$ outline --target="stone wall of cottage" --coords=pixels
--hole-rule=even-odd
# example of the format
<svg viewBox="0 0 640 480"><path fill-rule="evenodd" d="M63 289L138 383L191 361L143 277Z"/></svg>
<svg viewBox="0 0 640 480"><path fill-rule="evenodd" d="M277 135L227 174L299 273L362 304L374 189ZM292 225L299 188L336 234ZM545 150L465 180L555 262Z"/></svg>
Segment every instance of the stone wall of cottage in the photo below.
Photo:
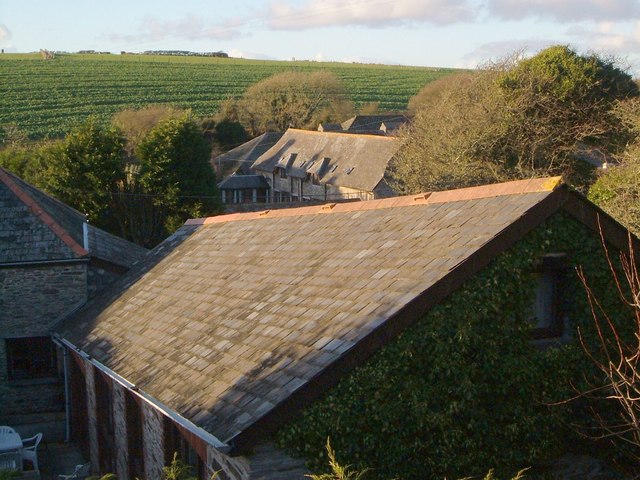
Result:
<svg viewBox="0 0 640 480"><path fill-rule="evenodd" d="M89 299L93 298L117 279L121 276L119 274L97 267L91 266L88 268L87 289L87 295Z"/></svg>
<svg viewBox="0 0 640 480"><path fill-rule="evenodd" d="M47 335L51 327L59 318L87 301L87 265L83 263L70 263L0 268L0 323L2 330L0 334L3 338ZM4 371L0 371L0 378L4 378Z"/></svg>
<svg viewBox="0 0 640 480"><path fill-rule="evenodd" d="M251 456L242 456L232 457L222 453L208 444L207 449L206 469L209 475L219 471L219 480L304 480L308 472L302 459L290 457L271 443L257 446ZM144 459L144 478L149 479L161 478L162 470L165 465L164 430L165 416L149 403L143 401L138 404L142 410L143 426L142 442ZM117 382L111 380L111 407L113 415L114 455L115 472L118 478L129 478L129 447L127 437L127 425L126 388ZM98 472L97 467L100 463L100 450L98 434L98 419L95 375L101 375L90 362L85 359L85 378L87 397L87 414L90 460L94 467L94 474L115 473L113 472Z"/></svg>
<svg viewBox="0 0 640 480"><path fill-rule="evenodd" d="M95 375L98 374L93 366L87 363L86 365L85 374L87 398L87 408L88 428L90 448L89 447L90 457L90 461L96 471L99 464L99 451L97 421L96 395L95 386Z"/></svg>
<svg viewBox="0 0 640 480"><path fill-rule="evenodd" d="M112 392L113 406L114 437L116 474L118 478L125 479L130 478L128 464L129 459L128 454L127 420L126 413L126 399L125 401L126 389L117 382L113 382Z"/></svg>
<svg viewBox="0 0 640 480"><path fill-rule="evenodd" d="M58 319L87 301L87 265L82 263L72 263L0 268L0 399L0 422L16 424L16 415L25 420L28 415L64 411L64 386L59 376L44 379L22 380L10 380L6 339L26 337L48 336L51 328Z"/></svg>
<svg viewBox="0 0 640 480"><path fill-rule="evenodd" d="M55 379L47 379L25 383L24 381L12 382L0 382L0 424L7 424L16 425L16 417L23 418L30 415L62 411L64 408L64 388L62 382ZM5 354L0 348L0 355Z"/></svg>
<svg viewBox="0 0 640 480"><path fill-rule="evenodd" d="M352 199L369 200L377 198L373 192L360 189L334 185L326 183L318 185L306 180L289 176L285 178L280 177L279 174L270 174L266 172L259 172L264 175L271 187L272 201L277 201L277 192L288 192L292 197L303 198L307 198L323 202L325 201L329 202L337 200L347 200ZM386 189L384 193L388 193Z"/></svg>
<svg viewBox="0 0 640 480"><path fill-rule="evenodd" d="M160 412L148 403L142 402L143 418L143 446L145 479L157 479L162 477L162 469L165 464L164 445L164 438L163 417Z"/></svg>

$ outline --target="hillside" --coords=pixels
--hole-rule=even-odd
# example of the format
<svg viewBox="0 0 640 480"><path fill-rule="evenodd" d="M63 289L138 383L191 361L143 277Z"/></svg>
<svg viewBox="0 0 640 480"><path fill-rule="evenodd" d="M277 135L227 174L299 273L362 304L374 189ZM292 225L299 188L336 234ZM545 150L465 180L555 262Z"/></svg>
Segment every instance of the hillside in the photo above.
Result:
<svg viewBox="0 0 640 480"><path fill-rule="evenodd" d="M105 118L126 107L139 107L150 104L168 104L191 109L198 116L213 115L224 98L241 95L248 86L273 74L288 70L305 71L325 70L333 72L342 79L356 106L378 101L381 111L406 110L408 99L427 83L454 71L450 69L337 63L267 61L221 58L138 55L61 55L51 60L43 60L39 55L1 54L0 60L0 125L13 124L33 138L60 136L89 116L94 115Z"/></svg>

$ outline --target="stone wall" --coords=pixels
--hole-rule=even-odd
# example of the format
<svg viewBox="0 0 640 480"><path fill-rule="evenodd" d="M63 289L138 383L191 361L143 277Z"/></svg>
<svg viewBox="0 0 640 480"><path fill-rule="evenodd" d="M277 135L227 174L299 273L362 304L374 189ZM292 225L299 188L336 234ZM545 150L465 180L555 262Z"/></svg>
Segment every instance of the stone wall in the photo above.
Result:
<svg viewBox="0 0 640 480"><path fill-rule="evenodd" d="M143 423L143 445L145 476L148 479L162 478L162 469L165 463L164 446L164 438L163 415L152 406L143 401L142 405L144 422Z"/></svg>
<svg viewBox="0 0 640 480"><path fill-rule="evenodd" d="M27 383L21 382L0 382L0 424L10 424L14 426L15 422L12 417L17 416L23 417L29 415L64 411L64 387L61 381L46 379L45 380L35 381Z"/></svg>
<svg viewBox="0 0 640 480"><path fill-rule="evenodd" d="M88 268L87 289L87 294L89 299L93 298L117 279L121 276L119 274L97 267L91 266Z"/></svg>
<svg viewBox="0 0 640 480"><path fill-rule="evenodd" d="M0 324L2 328L1 336L5 338L47 335L51 327L60 317L86 302L87 298L87 265L82 263L44 265L0 268Z"/></svg>
<svg viewBox="0 0 640 480"><path fill-rule="evenodd" d="M92 463L93 473L97 473L97 466L100 465L99 458L98 432L97 425L96 395L95 384L95 376L97 373L92 365L86 362L85 374L87 398L87 419L88 423L90 462Z"/></svg>
<svg viewBox="0 0 640 480"><path fill-rule="evenodd" d="M287 192L298 197L307 198L322 202L329 202L339 200L359 199L362 200L371 200L378 197L372 192L355 188L325 184L316 185L311 182L301 179L293 177L282 178L278 175L269 174L265 172L259 172L264 175L271 187L272 200L275 201L276 191ZM384 191L384 196L389 196L390 189Z"/></svg>
<svg viewBox="0 0 640 480"><path fill-rule="evenodd" d="M0 399L0 418L4 423L17 424L11 417L19 414L23 420L27 421L26 415L54 412L64 411L64 387L59 377L27 379L21 380L9 380L6 339L11 338L48 336L51 328L58 319L87 301L87 265L82 263L29 266L0 268Z"/></svg>
<svg viewBox="0 0 640 480"><path fill-rule="evenodd" d="M116 474L118 478L126 479L130 478L128 464L129 459L128 454L128 444L126 414L125 388L117 382L113 382L113 410L115 454Z"/></svg>

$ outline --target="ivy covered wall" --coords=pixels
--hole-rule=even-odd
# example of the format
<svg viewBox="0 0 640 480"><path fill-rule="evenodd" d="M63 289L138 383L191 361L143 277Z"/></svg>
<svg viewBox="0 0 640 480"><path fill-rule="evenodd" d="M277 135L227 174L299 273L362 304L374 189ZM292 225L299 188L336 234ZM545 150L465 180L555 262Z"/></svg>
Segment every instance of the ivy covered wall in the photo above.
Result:
<svg viewBox="0 0 640 480"><path fill-rule="evenodd" d="M373 469L366 478L393 479L442 479L484 474L490 468L496 468L499 474L511 473L521 468L540 464L581 445L571 423L589 424L582 402L557 405L550 404L575 396L570 381L583 389L583 377L592 373L591 363L576 340L551 348L541 348L531 341L530 317L536 289L535 268L542 256L552 253L566 253L570 266L564 295L572 332L579 326L588 336L593 323L586 296L572 266L581 265L606 309L619 319L626 318L612 283L599 236L565 213L555 214L472 278L446 300L361 366L352 372L327 394L290 421L276 436L279 445L294 454L306 457L311 468L321 472L326 466L324 447L328 436L341 463Z"/></svg>

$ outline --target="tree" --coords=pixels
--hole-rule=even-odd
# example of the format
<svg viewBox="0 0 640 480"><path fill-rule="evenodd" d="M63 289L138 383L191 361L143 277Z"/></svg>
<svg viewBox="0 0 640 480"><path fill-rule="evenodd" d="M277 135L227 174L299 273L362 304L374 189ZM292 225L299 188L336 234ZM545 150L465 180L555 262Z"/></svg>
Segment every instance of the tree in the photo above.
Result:
<svg viewBox="0 0 640 480"><path fill-rule="evenodd" d="M413 120L409 126L400 131L402 146L391 166L397 189L405 193L416 193L421 191L442 190L457 187L469 186L501 180L504 176L499 165L488 154L499 137L504 135L504 127L501 121L501 106L494 90L496 72L488 70L459 75L438 81L436 85L427 85L423 91L436 93L425 98L422 94L418 94L425 102L422 107L412 103L416 110Z"/></svg>
<svg viewBox="0 0 640 480"><path fill-rule="evenodd" d="M125 140L120 131L115 127L102 124L92 118L83 125L71 131L62 142L53 144L47 149L44 160L47 166L46 173L43 179L43 188L65 203L88 215L89 221L101 228L113 231L115 227L112 214L114 205L111 193L124 176Z"/></svg>
<svg viewBox="0 0 640 480"><path fill-rule="evenodd" d="M576 160L574 153L580 143L616 151L628 140L628 131L612 112L617 100L638 96L638 88L629 75L616 66L615 62L595 55L582 56L565 46L555 46L542 51L532 58L524 59L517 55L487 66L471 75L456 76L425 88L411 103L416 112L415 121L403 136L404 147L395 166L396 177L400 188L408 193L437 188L478 184L491 180L527 178L534 176L565 174L580 185L591 182L590 171L584 163Z"/></svg>
<svg viewBox="0 0 640 480"><path fill-rule="evenodd" d="M137 163L129 165L118 186L118 205L121 212L120 223L128 238L144 246L150 247L154 246L181 225L187 218L213 214L218 212L219 206L215 175L209 163L210 149L199 126L187 115L177 118L170 118L162 121L143 138L135 152Z"/></svg>
<svg viewBox="0 0 640 480"><path fill-rule="evenodd" d="M234 120L233 115L237 116L237 119L253 137L270 130L282 131L290 127L299 128L316 128L320 122L345 118L353 111L353 106L340 80L333 74L326 72L305 73L301 72L284 72L268 78L249 87L242 97L235 102L229 100L224 108L230 114L230 120Z"/></svg>
<svg viewBox="0 0 640 480"><path fill-rule="evenodd" d="M602 172L589 191L588 197L637 235L640 235L640 99L632 99L619 103L614 111L620 119L635 136L617 159L619 165L612 165Z"/></svg>
<svg viewBox="0 0 640 480"><path fill-rule="evenodd" d="M502 141L503 156L513 170L526 176L534 172L549 173L564 173L575 161L573 157L578 142L583 142L613 151L626 140L624 129L613 113L613 108L617 100L638 96L638 89L631 76L624 72L611 60L594 55L581 56L566 46L553 46L542 51L532 58L521 60L502 74L497 83L500 94L504 96L509 133Z"/></svg>
<svg viewBox="0 0 640 480"><path fill-rule="evenodd" d="M168 105L149 105L139 109L124 109L114 115L111 123L121 130L126 139L127 153L132 156L138 145L149 132L162 121L167 119L180 117L188 113L185 110Z"/></svg>
<svg viewBox="0 0 640 480"><path fill-rule="evenodd" d="M46 188L46 174L48 159L51 155L50 151L57 148L56 144L60 142L51 142L50 141L33 144L24 144L16 146L8 146L0 150L0 166L1 166L11 171L27 182L41 188Z"/></svg>

